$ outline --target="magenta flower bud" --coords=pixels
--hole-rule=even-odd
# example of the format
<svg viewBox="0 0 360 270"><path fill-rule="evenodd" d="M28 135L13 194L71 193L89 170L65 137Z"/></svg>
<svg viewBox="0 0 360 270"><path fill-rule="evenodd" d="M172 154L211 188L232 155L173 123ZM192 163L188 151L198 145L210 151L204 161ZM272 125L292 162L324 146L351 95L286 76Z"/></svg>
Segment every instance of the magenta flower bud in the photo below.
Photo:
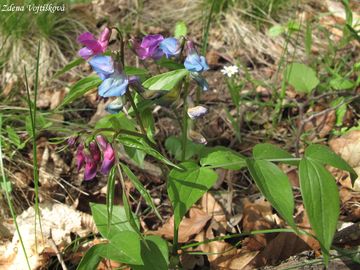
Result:
<svg viewBox="0 0 360 270"><path fill-rule="evenodd" d="M84 147L84 145L82 144L80 144L77 149L76 155L77 165L77 170L80 171L80 170L83 166L85 162Z"/></svg>
<svg viewBox="0 0 360 270"><path fill-rule="evenodd" d="M103 153L103 160L100 171L104 174L108 174L114 165L115 161L115 153L110 143L108 143L106 148Z"/></svg>
<svg viewBox="0 0 360 270"><path fill-rule="evenodd" d="M97 135L96 139L97 143L100 145L101 150L103 150L103 152L106 148L108 144L107 140L101 135Z"/></svg>
<svg viewBox="0 0 360 270"><path fill-rule="evenodd" d="M106 50L108 45L108 41L110 37L111 33L110 29L106 28L105 28L98 39L95 38L92 33L88 32L86 32L82 34L77 38L78 42L85 46L78 53L82 58L86 60L92 56L93 56L104 53Z"/></svg>
<svg viewBox="0 0 360 270"><path fill-rule="evenodd" d="M93 141L89 143L89 148L90 154L93 160L97 163L101 160L101 153L97 143L94 141Z"/></svg>
<svg viewBox="0 0 360 270"><path fill-rule="evenodd" d="M84 180L91 180L96 176L97 168L97 163L91 156L87 155L85 155L85 165L84 176Z"/></svg>

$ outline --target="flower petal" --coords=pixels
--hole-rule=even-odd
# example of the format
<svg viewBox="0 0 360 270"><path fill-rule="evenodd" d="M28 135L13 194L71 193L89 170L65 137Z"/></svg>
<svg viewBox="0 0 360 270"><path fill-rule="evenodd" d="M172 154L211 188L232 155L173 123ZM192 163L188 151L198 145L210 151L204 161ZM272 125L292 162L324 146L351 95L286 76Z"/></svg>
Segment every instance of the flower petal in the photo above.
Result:
<svg viewBox="0 0 360 270"><path fill-rule="evenodd" d="M101 79L103 80L107 78L112 74L114 73L114 64L112 59L110 56L106 56L98 55L99 56L94 56L94 57L90 59L89 63L92 67L94 71L98 74Z"/></svg>
<svg viewBox="0 0 360 270"><path fill-rule="evenodd" d="M159 46L162 51L163 51L167 58L169 58L173 56L177 56L180 52L180 45L177 39L172 37L168 38L166 38L162 41L161 42Z"/></svg>
<svg viewBox="0 0 360 270"><path fill-rule="evenodd" d="M105 97L118 97L123 95L126 93L128 85L128 80L125 75L119 74L113 74L102 82L98 89L99 93L100 96Z"/></svg>

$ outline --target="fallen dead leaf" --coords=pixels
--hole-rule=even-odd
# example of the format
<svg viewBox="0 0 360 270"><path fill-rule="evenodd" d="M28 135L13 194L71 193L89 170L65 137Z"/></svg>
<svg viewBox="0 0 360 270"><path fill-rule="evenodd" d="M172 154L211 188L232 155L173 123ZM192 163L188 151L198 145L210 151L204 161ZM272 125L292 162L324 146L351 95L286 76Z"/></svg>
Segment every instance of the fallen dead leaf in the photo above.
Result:
<svg viewBox="0 0 360 270"><path fill-rule="evenodd" d="M189 241L189 240L200 232L211 218L208 214L201 210L194 207L189 210L189 217L185 217L181 222L179 228L179 240L178 238L179 243L184 243ZM163 226L156 231L148 231L147 234L158 235L170 240L173 239L174 233L173 235L174 217L172 216Z"/></svg>
<svg viewBox="0 0 360 270"><path fill-rule="evenodd" d="M256 268L267 265L274 265L294 255L302 252L311 248L300 238L300 237L293 233L279 233L249 264Z"/></svg>
<svg viewBox="0 0 360 270"><path fill-rule="evenodd" d="M258 251L250 251L246 249L238 249L230 244L226 242L222 241L214 241L198 246L196 250L201 252L210 253L207 256L210 263L211 269L228 270L239 270L243 268L248 265L251 260L260 252ZM213 231L213 227L211 224L206 231L203 231L196 236L194 240L198 242L202 242L208 239L212 239L215 237Z"/></svg>
<svg viewBox="0 0 360 270"><path fill-rule="evenodd" d="M308 140L312 140L317 137L322 138L323 138L329 134L333 129L336 121L336 114L334 110L328 112L315 117L310 121L306 122L304 126L304 131L308 132ZM314 109L314 113L320 112L326 108L319 106Z"/></svg>
<svg viewBox="0 0 360 270"><path fill-rule="evenodd" d="M274 228L277 226L273 219L272 215L273 216L271 204L263 199L260 199L252 203L248 198L242 200L244 209L243 216L242 229L247 232L258 230L264 230ZM265 235L263 234L258 234L247 238L246 245L249 250L258 250L267 245L267 244L274 236L270 234Z"/></svg>
<svg viewBox="0 0 360 270"><path fill-rule="evenodd" d="M329 144L332 150L339 155L359 174L360 172L360 131L354 130L338 138L336 138L330 141ZM348 179L342 179L343 185L356 191L360 191L360 178L356 179L353 188L351 182L348 175Z"/></svg>

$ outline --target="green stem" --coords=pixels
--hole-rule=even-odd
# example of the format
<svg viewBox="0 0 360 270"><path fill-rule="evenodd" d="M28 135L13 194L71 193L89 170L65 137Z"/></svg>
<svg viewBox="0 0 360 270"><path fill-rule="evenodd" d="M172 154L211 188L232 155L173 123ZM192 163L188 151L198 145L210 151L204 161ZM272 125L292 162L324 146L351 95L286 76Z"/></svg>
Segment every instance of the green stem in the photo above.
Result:
<svg viewBox="0 0 360 270"><path fill-rule="evenodd" d="M208 38L211 21L212 16L214 9L216 0L212 0L212 2L206 24L203 35L202 44L202 52L201 50L202 55L205 55L207 48Z"/></svg>
<svg viewBox="0 0 360 270"><path fill-rule="evenodd" d="M2 116L0 113L0 168L2 177L2 181L3 183L7 201L10 211L12 217L15 225L16 231L18 234L22 249L24 253L28 269L31 269L29 261L27 254L19 228L16 218L16 214L14 210L13 204L7 186L7 181L5 175L4 167L3 165L2 146L1 134L2 128Z"/></svg>
<svg viewBox="0 0 360 270"><path fill-rule="evenodd" d="M216 241L220 241L233 238L248 236L252 235L263 234L286 232L297 233L292 229L280 228L282 229L259 230L250 232L246 232L237 234L228 235L217 237L200 242L188 244L181 247L182 251L192 247L196 247L205 244ZM309 234L308 232L301 230L299 230L300 234Z"/></svg>
<svg viewBox="0 0 360 270"><path fill-rule="evenodd" d="M187 101L189 86L189 77L187 76L185 80L183 98L183 111L182 130L182 156L181 161L184 161L186 156L187 134L188 128L188 118L187 111L188 107L187 105Z"/></svg>
<svg viewBox="0 0 360 270"><path fill-rule="evenodd" d="M136 118L138 123L140 127L140 129L143 135L147 137L147 134L143 124L142 119L141 120L140 114L137 108L133 98L130 92L128 90L126 93L127 98L128 98L135 113Z"/></svg>

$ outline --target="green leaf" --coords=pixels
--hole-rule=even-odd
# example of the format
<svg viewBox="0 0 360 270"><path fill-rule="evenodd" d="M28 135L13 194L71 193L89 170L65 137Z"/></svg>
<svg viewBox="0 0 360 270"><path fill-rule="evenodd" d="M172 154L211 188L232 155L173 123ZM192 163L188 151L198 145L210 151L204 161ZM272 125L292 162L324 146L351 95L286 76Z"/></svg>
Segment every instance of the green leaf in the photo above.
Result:
<svg viewBox="0 0 360 270"><path fill-rule="evenodd" d="M150 236L145 236L145 244L142 240L141 247L141 254L144 265L133 265L131 266L133 270L168 270L169 260L169 254L168 245L165 240L158 236Z"/></svg>
<svg viewBox="0 0 360 270"><path fill-rule="evenodd" d="M327 147L323 145L315 144L313 144L306 148L305 153L305 157L312 160L325 164L330 165L336 168L349 172L352 182L353 185L358 176L354 169L344 160Z"/></svg>
<svg viewBox="0 0 360 270"><path fill-rule="evenodd" d="M125 146L130 147L141 150L150 155L165 163L166 164L175 168L181 169L180 167L173 163L156 150L154 149L142 138L124 134L122 134L118 136L119 141Z"/></svg>
<svg viewBox="0 0 360 270"><path fill-rule="evenodd" d="M109 258L123 263L135 265L143 265L144 263L141 256L141 239L139 234L135 232L131 231L122 231L114 235L109 239L111 248L117 254L116 258L113 257Z"/></svg>
<svg viewBox="0 0 360 270"><path fill-rule="evenodd" d="M180 164L185 170L181 171L174 169L170 172L168 179L168 183L167 190L174 209L174 216L175 226L178 227L183 217L186 213L197 200L200 199L203 194L210 189L217 180L218 176L213 170L203 167L199 167L196 163L190 162L185 162Z"/></svg>
<svg viewBox="0 0 360 270"><path fill-rule="evenodd" d="M52 77L55 78L56 78L60 76L61 75L62 75L75 67L83 63L85 63L85 60L82 58L78 58L72 61L60 70L56 72L54 76Z"/></svg>
<svg viewBox="0 0 360 270"><path fill-rule="evenodd" d="M162 218L155 205L150 194L149 193L145 188L140 181L135 175L125 164L121 164L121 166L124 172L129 178L135 187L139 192L146 202L153 210L160 220L162 220Z"/></svg>
<svg viewBox="0 0 360 270"><path fill-rule="evenodd" d="M116 177L115 171L116 167L114 166L110 171L108 178L107 188L106 201L107 212L108 222L107 221L108 230L110 230L112 217L113 210L114 204L115 184L115 175Z"/></svg>
<svg viewBox="0 0 360 270"><path fill-rule="evenodd" d="M171 70L176 70L185 68L184 67L184 65L176 62L172 59L169 59L165 57L163 57L157 61L156 62L159 66L167 68Z"/></svg>
<svg viewBox="0 0 360 270"><path fill-rule="evenodd" d="M332 88L336 90L346 90L351 89L355 87L355 83L352 81L345 78L341 78L342 77L338 78L331 79L329 83Z"/></svg>
<svg viewBox="0 0 360 270"><path fill-rule="evenodd" d="M272 37L276 37L284 33L285 33L286 29L284 26L280 25L275 25L271 27L268 31L268 36Z"/></svg>
<svg viewBox="0 0 360 270"><path fill-rule="evenodd" d="M22 146L20 138L14 129L10 126L6 126L6 131L8 136L7 136L10 141L18 148L20 148Z"/></svg>
<svg viewBox="0 0 360 270"><path fill-rule="evenodd" d="M175 38L179 38L183 36L185 37L187 34L187 27L184 21L178 21L175 26L174 36Z"/></svg>
<svg viewBox="0 0 360 270"><path fill-rule="evenodd" d="M102 81L99 77L95 76L91 76L84 78L75 83L70 89L69 93L66 95L63 101L58 107L57 109L58 109L72 102L76 99L82 96L89 91L93 89L98 87L101 83Z"/></svg>
<svg viewBox="0 0 360 270"><path fill-rule="evenodd" d="M77 265L77 270L81 270L96 269L102 258L100 255L103 251L104 249L108 250L107 249L108 244L99 244L90 248L82 258L78 266Z"/></svg>
<svg viewBox="0 0 360 270"><path fill-rule="evenodd" d="M128 76L146 76L150 73L145 69L131 66L126 66L124 69L125 74Z"/></svg>
<svg viewBox="0 0 360 270"><path fill-rule="evenodd" d="M222 168L232 170L239 170L246 166L246 162L245 157L229 149L223 148L219 148L221 149L216 149L210 152L200 160L201 167L202 166L210 166L213 168Z"/></svg>
<svg viewBox="0 0 360 270"><path fill-rule="evenodd" d="M124 145L124 149L127 154L136 164L138 166L143 169L144 167L144 162L146 155L146 154L144 151L129 147L125 146Z"/></svg>
<svg viewBox="0 0 360 270"><path fill-rule="evenodd" d="M126 216L127 219L129 223L135 232L141 237L142 237L142 234L141 234L138 222L134 219L135 214L133 214L129 200L126 194L125 190L123 190L122 193L122 200Z"/></svg>
<svg viewBox="0 0 360 270"><path fill-rule="evenodd" d="M250 172L256 184L262 193L265 197L280 214L284 218L288 224L296 230L296 226L293 218L294 204L293 194L289 180L286 174L281 171L275 164L266 160L257 160L247 159L247 164Z"/></svg>
<svg viewBox="0 0 360 270"><path fill-rule="evenodd" d="M173 136L171 136L166 139L165 143L165 147L168 152L175 157L176 160L180 161L182 158L182 146L181 139L177 137ZM204 147L204 145L198 144L193 143L193 142L188 140L186 146L186 150L185 155L186 153L185 159L187 160L191 158L195 155L199 153Z"/></svg>
<svg viewBox="0 0 360 270"><path fill-rule="evenodd" d="M180 69L176 70L160 74L150 78L143 83L144 87L149 89L150 90L160 90L169 91L173 89L176 85L180 83L183 78L189 73L186 69Z"/></svg>
<svg viewBox="0 0 360 270"><path fill-rule="evenodd" d="M108 225L108 217L107 206L104 204L99 204L91 203L90 205L92 214L97 228L103 237L107 238L118 233L122 231L135 231L131 225L128 221L124 208L119 206L113 206L112 217L111 219L112 223L109 230Z"/></svg>
<svg viewBox="0 0 360 270"><path fill-rule="evenodd" d="M299 172L301 193L303 198L305 208L312 228L321 245L326 266L329 258L328 254L335 232L340 210L339 206L340 202L337 186L334 178L323 166L320 162L305 157L300 161Z"/></svg>
<svg viewBox="0 0 360 270"><path fill-rule="evenodd" d="M291 154L284 150L272 144L267 143L263 143L261 144L257 144L253 149L253 154L254 158L258 160L260 159L274 161L278 161L282 163L293 165L298 165L299 161L293 160L294 158Z"/></svg>
<svg viewBox="0 0 360 270"><path fill-rule="evenodd" d="M285 75L289 84L293 86L297 92L310 93L319 83L319 79L318 79L314 70L306 65L299 63L293 63L289 65L288 65L285 71Z"/></svg>

